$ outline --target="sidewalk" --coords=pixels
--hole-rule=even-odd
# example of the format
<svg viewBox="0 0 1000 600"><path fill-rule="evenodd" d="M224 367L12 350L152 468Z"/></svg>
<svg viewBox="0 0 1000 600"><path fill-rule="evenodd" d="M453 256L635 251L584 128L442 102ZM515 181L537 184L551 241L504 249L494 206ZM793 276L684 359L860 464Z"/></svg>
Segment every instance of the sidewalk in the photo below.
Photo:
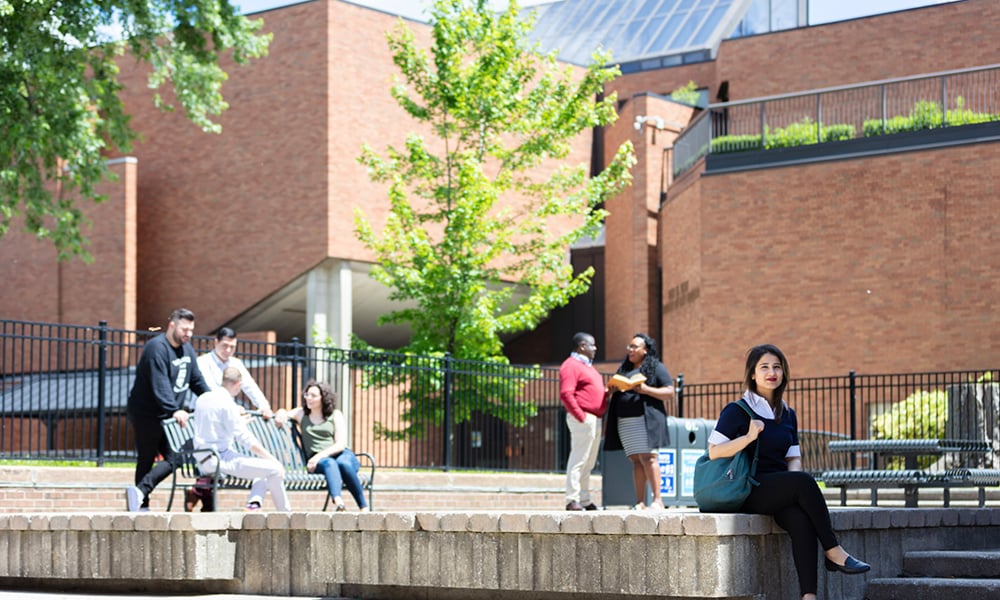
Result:
<svg viewBox="0 0 1000 600"><path fill-rule="evenodd" d="M275 600L275 596L246 595L236 594L194 595L139 596L132 594L91 594L26 592L12 591L0 591L0 600L120 600L127 598L135 600ZM295 597L299 600L352 600L344 597Z"/></svg>

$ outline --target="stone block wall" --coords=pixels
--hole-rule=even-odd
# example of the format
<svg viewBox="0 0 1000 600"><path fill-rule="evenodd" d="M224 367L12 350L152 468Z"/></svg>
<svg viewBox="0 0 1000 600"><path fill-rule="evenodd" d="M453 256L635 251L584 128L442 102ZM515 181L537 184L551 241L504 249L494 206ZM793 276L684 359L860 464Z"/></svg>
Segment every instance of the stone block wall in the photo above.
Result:
<svg viewBox="0 0 1000 600"><path fill-rule="evenodd" d="M786 535L767 517L748 515L703 515L693 511L668 511L656 514L615 511L588 513L495 511L491 512L416 512L251 514L58 514L0 515L0 586L133 591L229 592L289 596L344 596L384 600L395 597L556 599L561 597L683 599L694 598L797 599L798 591ZM834 511L834 524L845 547L874 564L870 575L851 577L821 572L820 597L861 598L867 578L899 573L903 550L989 547L1000 531L1000 509L849 509Z"/></svg>

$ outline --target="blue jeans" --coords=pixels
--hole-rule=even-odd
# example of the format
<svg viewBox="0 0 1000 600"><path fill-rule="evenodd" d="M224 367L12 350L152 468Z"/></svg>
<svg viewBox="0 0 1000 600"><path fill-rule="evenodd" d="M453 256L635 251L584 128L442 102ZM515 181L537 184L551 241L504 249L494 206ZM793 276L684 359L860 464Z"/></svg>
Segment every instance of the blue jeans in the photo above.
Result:
<svg viewBox="0 0 1000 600"><path fill-rule="evenodd" d="M367 503L359 476L360 464L356 455L349 449L345 448L337 457L328 457L320 460L314 472L323 474L327 481L328 489L331 499L340 496L342 487L346 487L354 498L359 508L367 508Z"/></svg>

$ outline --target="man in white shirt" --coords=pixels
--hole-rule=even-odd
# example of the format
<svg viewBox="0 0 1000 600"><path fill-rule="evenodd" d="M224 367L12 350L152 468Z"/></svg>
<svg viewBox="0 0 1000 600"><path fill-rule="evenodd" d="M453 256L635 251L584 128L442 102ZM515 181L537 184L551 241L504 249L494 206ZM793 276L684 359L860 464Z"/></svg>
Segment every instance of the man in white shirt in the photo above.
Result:
<svg viewBox="0 0 1000 600"><path fill-rule="evenodd" d="M222 374L222 389L210 391L199 396L195 406L193 435L195 448L213 448L219 455L220 471L225 474L253 480L247 511L260 509L266 491L270 491L275 507L280 511L291 511L283 483L284 467L261 444L247 427L245 417L233 398L241 389L242 376L238 368L228 366ZM216 470L216 458L210 457L199 465L201 472L207 476ZM257 456L247 456L236 451L233 444L237 441Z"/></svg>
<svg viewBox="0 0 1000 600"><path fill-rule="evenodd" d="M234 356L237 344L237 333L229 327L222 327L217 332L214 350L198 357L198 367L210 388L214 390L222 388L222 375L225 368L233 367L239 370L242 377L242 384L240 388L255 408L261 412L265 419L271 418L272 412L269 402L241 360Z"/></svg>

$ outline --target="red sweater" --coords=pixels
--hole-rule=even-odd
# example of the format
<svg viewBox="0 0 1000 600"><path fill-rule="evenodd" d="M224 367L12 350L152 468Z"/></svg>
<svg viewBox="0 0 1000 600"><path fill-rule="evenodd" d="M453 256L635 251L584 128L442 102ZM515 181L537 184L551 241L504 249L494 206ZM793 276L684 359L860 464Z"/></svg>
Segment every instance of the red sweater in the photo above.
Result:
<svg viewBox="0 0 1000 600"><path fill-rule="evenodd" d="M592 366L584 363L570 355L562 364L560 368L560 398L568 413L581 422L585 419L585 413L590 413L602 418L607 408L607 404L604 391L605 387L601 374Z"/></svg>

